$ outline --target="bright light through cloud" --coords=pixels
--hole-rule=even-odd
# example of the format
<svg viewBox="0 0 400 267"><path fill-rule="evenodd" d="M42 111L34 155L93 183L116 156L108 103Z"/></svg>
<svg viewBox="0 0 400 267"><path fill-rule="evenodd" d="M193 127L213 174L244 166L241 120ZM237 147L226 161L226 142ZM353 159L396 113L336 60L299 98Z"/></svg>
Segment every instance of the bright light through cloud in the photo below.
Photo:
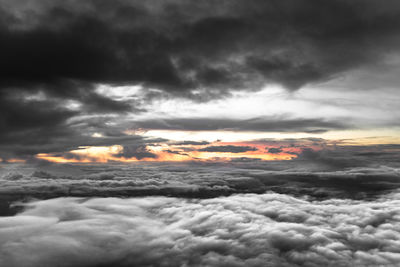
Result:
<svg viewBox="0 0 400 267"><path fill-rule="evenodd" d="M400 266L400 0L394 0L146 0L0 0L0 267L122 267L141 266L228 267Z"/></svg>
<svg viewBox="0 0 400 267"><path fill-rule="evenodd" d="M116 86L109 85L105 84L101 84L97 86L96 91L100 94L115 100L123 100L130 99L134 97L139 93L138 92L143 89L143 87L138 85Z"/></svg>

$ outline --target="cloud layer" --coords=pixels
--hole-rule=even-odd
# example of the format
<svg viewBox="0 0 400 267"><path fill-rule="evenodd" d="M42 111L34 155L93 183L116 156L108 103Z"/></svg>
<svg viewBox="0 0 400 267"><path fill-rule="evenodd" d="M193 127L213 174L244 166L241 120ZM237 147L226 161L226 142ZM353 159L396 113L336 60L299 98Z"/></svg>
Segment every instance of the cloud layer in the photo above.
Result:
<svg viewBox="0 0 400 267"><path fill-rule="evenodd" d="M336 198L349 198L356 199L373 198L400 187L400 166L396 147L384 146L381 150L371 150L365 147L348 149L342 148L335 151L325 150L316 151L306 148L297 154L297 159L280 161L263 161L242 157L229 161L217 161L213 159L207 162L188 162L124 164L118 163L56 165L2 164L0 170L0 194L6 199L17 199L33 197L46 198L65 196L93 197L98 196L120 196L124 197L156 195L195 198L207 198L230 195L237 193L263 193L271 191L297 196L306 196L317 199ZM226 152L228 148L230 152L240 149L255 149L254 147L238 146L210 146L206 149ZM134 146L129 156L146 157L154 156ZM296 144L288 140L287 146ZM184 152L169 151L179 153Z"/></svg>
<svg viewBox="0 0 400 267"><path fill-rule="evenodd" d="M255 118L244 120L225 118L182 118L150 119L143 121L134 121L132 122L135 127L151 130L171 130L194 131L215 131L219 130L232 131L274 132L296 132L319 133L331 130L338 130L350 128L350 124L340 121L329 121L322 119L303 119L299 118L295 119L276 116L278 117L267 117Z"/></svg>
<svg viewBox="0 0 400 267"><path fill-rule="evenodd" d="M277 82L291 89L296 89L307 83L325 80L343 72L383 60L386 52L397 51L400 7L397 1L387 1L384 6L372 1L300 1L288 0L276 2L254 1L164 1L131 1L120 0L110 3L106 1L59 1L45 2L41 1L10 3L3 0L0 5L3 18L0 22L0 37L3 43L2 56L2 86L47 86L53 93L73 95L74 91L67 85L69 80L87 83L141 83L173 92L201 88L252 88L265 82ZM48 85L58 86L55 90Z"/></svg>
<svg viewBox="0 0 400 267"><path fill-rule="evenodd" d="M378 152L354 147L346 157L339 151L316 151L305 148L296 160L265 162L240 159L231 162L215 163L194 162L167 164L98 164L54 165L2 164L0 170L0 265L16 267L51 267L62 262L63 266L91 267L108 266L118 267L139 266L267 266L394 266L400 261L400 192L400 167L395 147L385 147L394 151ZM258 140L262 147L276 147L273 140ZM294 140L287 140L286 148L299 146ZM308 140L316 143L322 140Z"/></svg>
<svg viewBox="0 0 400 267"><path fill-rule="evenodd" d="M162 197L152 197L127 199L109 198L82 199L76 198L63 198L25 203L26 210L16 216L0 218L0 263L5 266L22 267L50 267L62 262L64 267L73 266L225 266L308 266L365 266L370 265L395 266L400 260L399 244L400 240L399 193L392 193L373 202L335 199L320 201L313 201L272 193L259 195L249 194L203 200L190 200Z"/></svg>
<svg viewBox="0 0 400 267"><path fill-rule="evenodd" d="M389 0L383 5L371 0L346 1L342 0L224 1L183 1L179 0L151 1L122 0L112 1L42 1L38 0L13 2L2 0L0 4L0 128L0 157L5 159L16 158L30 159L39 152L65 153L80 146L108 144L115 144L116 134L122 139L130 139L122 133L132 127L169 130L214 130L324 133L322 132L352 128L351 122L328 118L304 118L280 114L276 117L246 120L242 118L208 118L202 114L192 117L178 114L173 118L168 114L156 121L157 117L131 118L145 111L148 103L155 99L190 99L201 102L211 101L238 91L253 92L267 85L278 84L292 92L307 85L328 81L357 70L378 73L396 70L400 28L400 6L396 0ZM137 86L141 88L140 93L130 95L128 88L121 94L125 97L116 99L100 92L98 87ZM136 137L130 141L118 143L126 147L145 147L147 142ZM104 138L94 139L92 135L101 132Z"/></svg>

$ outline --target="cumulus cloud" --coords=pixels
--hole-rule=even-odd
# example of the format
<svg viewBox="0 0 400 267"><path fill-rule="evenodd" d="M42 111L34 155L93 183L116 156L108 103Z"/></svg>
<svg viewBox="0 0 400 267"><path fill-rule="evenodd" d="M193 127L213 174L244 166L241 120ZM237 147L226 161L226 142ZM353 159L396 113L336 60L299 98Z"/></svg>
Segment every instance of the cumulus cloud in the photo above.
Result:
<svg viewBox="0 0 400 267"><path fill-rule="evenodd" d="M393 266L399 262L400 223L399 214L399 193L393 193L380 198L373 202L335 199L320 201L314 201L273 193L268 193L260 195L245 194L202 200L188 200L164 197L131 198L127 199L111 198L82 199L78 198L59 198L22 204L26 209L13 217L0 217L0 263L5 266L24 266L39 267L54 266L62 260L64 266L228 266L283 266L365 266L370 265Z"/></svg>

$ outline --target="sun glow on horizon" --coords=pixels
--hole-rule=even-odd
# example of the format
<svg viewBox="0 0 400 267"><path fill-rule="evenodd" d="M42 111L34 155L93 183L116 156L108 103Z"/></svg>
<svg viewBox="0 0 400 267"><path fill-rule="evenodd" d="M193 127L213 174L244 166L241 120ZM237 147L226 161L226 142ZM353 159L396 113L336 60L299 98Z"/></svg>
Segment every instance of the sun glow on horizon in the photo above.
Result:
<svg viewBox="0 0 400 267"><path fill-rule="evenodd" d="M155 137L161 138L172 137L180 137L169 141L147 145L144 152L149 154L130 157L122 153L124 149L123 145L103 146L83 146L64 154L40 153L35 156L39 159L59 163L88 163L125 162L154 161L158 162L171 161L175 162L184 161L226 161L244 158L251 160L291 160L297 157L305 147L315 150L326 149L335 149L336 145L345 146L357 146L380 145L400 143L400 138L396 136L397 131L392 130L382 131L356 131L339 131L324 133L316 135L297 133L293 134L287 133L243 133L222 131L206 132L162 131L156 132L151 130L151 134L158 133ZM204 144L179 144L178 140L204 141ZM276 150L272 153L267 149L272 148ZM142 136L146 136L150 132L145 132ZM229 151L239 147L238 151ZM380 133L380 135L370 136L375 133ZM217 138L223 136L223 141ZM15 162L22 161L14 158Z"/></svg>
<svg viewBox="0 0 400 267"><path fill-rule="evenodd" d="M57 163L87 163L126 162L151 161L189 161L196 160L201 161L218 160L227 160L239 158L243 158L265 160L290 160L296 157L295 150L291 149L277 153L269 153L265 149L265 145L256 144L252 145L241 143L229 143L219 142L217 147L228 147L232 146L245 148L251 146L254 150L240 152L224 151L218 152L200 150L212 145L195 146L191 145L179 145L181 146L163 144L158 146L148 146L148 152L154 154L154 157L145 157L141 158L120 156L123 149L121 145L95 147L91 146L80 147L79 149L70 151L67 155L60 155L48 153L41 153L36 156L39 159Z"/></svg>

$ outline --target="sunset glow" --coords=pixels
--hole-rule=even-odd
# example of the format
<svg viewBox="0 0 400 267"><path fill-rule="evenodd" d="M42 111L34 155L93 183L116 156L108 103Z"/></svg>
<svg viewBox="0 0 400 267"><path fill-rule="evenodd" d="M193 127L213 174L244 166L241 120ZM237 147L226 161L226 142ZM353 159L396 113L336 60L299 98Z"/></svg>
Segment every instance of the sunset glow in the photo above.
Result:
<svg viewBox="0 0 400 267"><path fill-rule="evenodd" d="M400 266L400 0L66 0L0 0L0 267L329 267Z"/></svg>
<svg viewBox="0 0 400 267"><path fill-rule="evenodd" d="M131 158L118 156L124 149L122 145L106 146L87 146L74 150L68 152L68 157L50 153L39 153L36 157L43 160L59 163L98 163L117 162L160 161L208 161L212 160L219 161L228 161L243 158L271 161L276 160L289 160L297 158L303 148L312 149L316 151L323 149L334 149L338 146L344 147L349 146L366 146L390 144L394 142L400 141L398 137L393 136L394 131L387 131L370 131L336 132L318 135L325 137L343 137L343 139L324 139L320 137L310 137L310 135L293 135L285 134L286 138L276 134L270 135L264 135L265 138L260 138L263 135L256 133L217 132L209 133L205 132L195 133L189 133L189 136L184 136L182 140L190 136L197 135L203 139L194 138L193 142L207 142L207 144L197 145L190 145L174 144L179 142L178 140L149 145L145 149L155 157ZM205 141L211 134L226 137L225 140L229 140L233 137L239 138L239 141ZM165 132L159 132L157 137L164 138L168 136L178 136L186 133L183 132L175 132L167 131ZM249 147L249 151L242 151L238 152L224 151L224 147L227 148L232 147L240 149ZM215 147L219 147L222 151L206 151L208 147ZM15 159L8 162L17 162L22 160ZM272 148L275 152L273 153L267 151ZM249 138L260 137L257 139L250 140ZM374 136L370 136L375 133L381 133ZM142 132L147 136L148 132ZM296 140L295 144L290 140ZM207 140L216 140L210 138Z"/></svg>

